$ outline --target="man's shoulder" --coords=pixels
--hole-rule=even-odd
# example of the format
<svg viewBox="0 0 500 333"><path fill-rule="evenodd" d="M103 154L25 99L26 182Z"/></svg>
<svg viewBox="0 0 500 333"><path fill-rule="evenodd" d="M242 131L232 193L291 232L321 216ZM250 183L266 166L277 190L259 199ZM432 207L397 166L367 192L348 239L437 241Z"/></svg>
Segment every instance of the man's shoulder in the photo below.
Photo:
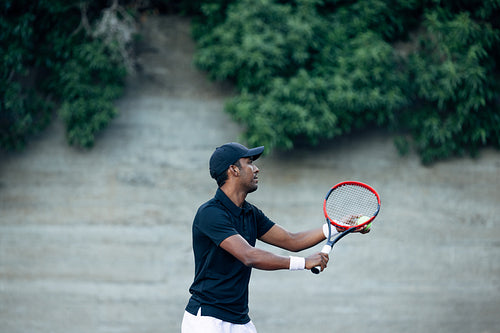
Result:
<svg viewBox="0 0 500 333"><path fill-rule="evenodd" d="M227 213L225 208L217 199L213 198L206 202L201 205L200 206L197 211L195 220L209 220L215 217L220 217L221 213L222 214L226 215Z"/></svg>
<svg viewBox="0 0 500 333"><path fill-rule="evenodd" d="M214 210L223 209L223 205L220 202L220 201L215 198L211 198L211 199L200 205L198 209L198 212L200 212L208 210Z"/></svg>

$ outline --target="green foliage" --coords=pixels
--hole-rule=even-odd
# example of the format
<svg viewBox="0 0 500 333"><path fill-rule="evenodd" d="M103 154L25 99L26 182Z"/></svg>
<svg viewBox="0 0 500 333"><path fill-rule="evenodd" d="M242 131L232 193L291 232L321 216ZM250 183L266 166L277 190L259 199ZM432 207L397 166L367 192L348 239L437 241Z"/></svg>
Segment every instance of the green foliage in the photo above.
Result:
<svg viewBox="0 0 500 333"><path fill-rule="evenodd" d="M0 147L9 147L15 149L19 149L25 146L27 136L35 134L46 125L49 114L49 110L41 103L39 95L33 92L32 88L28 85L24 88L18 81L22 80L29 81L28 75L29 71L27 64L33 61L33 55L29 50L32 46L33 29L32 28L35 18L31 13L22 13L15 18L0 16ZM11 2L5 2L0 5L1 12L11 8Z"/></svg>
<svg viewBox="0 0 500 333"><path fill-rule="evenodd" d="M250 144L265 144L269 150L275 148L291 149L296 142L304 140L314 144L322 140L375 126L392 129L398 133L395 144L402 153L414 148L419 152L424 163L464 153L476 154L480 148L489 145L500 147L499 77L500 41L500 3L496 0L425 1L409 0L291 0L201 0L189 1L153 0L151 4L194 15L193 34L199 44L194 62L214 79L234 81L241 94L228 102L226 110L246 127L245 137ZM91 28L100 18L107 1L101 0L86 1L70 0L4 1L0 1L0 147L21 147L31 135L43 129L50 119L55 107L66 125L69 143L84 147L92 146L96 134L106 127L116 113L112 103L121 92L127 64L123 41L92 33Z"/></svg>
<svg viewBox="0 0 500 333"><path fill-rule="evenodd" d="M389 71L393 64L392 51L389 45L380 39L378 43L372 43L370 48L364 47L367 41L377 39L376 35L368 33L348 42L342 50L336 50L337 56L334 64L327 63L319 64L311 73L303 69L290 79L277 78L273 80L266 94L255 94L245 93L229 102L227 109L238 120L247 125L246 138L249 144L263 144L270 149L277 147L291 149L295 140L306 139L314 145L322 139L327 139L376 124L381 125L391 122L394 111L406 104L406 98L397 83L403 82L396 72ZM332 59L325 55L324 59Z"/></svg>
<svg viewBox="0 0 500 333"><path fill-rule="evenodd" d="M21 149L26 145L28 137L37 133L47 126L50 119L52 103L44 100L33 91L24 91L19 84L15 83L5 85L0 83L0 94L3 100L0 106L0 147L7 147L13 149Z"/></svg>
<svg viewBox="0 0 500 333"><path fill-rule="evenodd" d="M273 80L269 93L265 95L245 93L228 102L227 110L248 127L246 139L250 145L262 144L268 148L281 147L291 149L295 138L304 138L316 143L319 137L332 137L341 131L337 128L338 122L336 115L330 111L327 101L328 83L325 79L317 77L313 79L305 70L301 70L297 75L288 80L278 78Z"/></svg>
<svg viewBox="0 0 500 333"><path fill-rule="evenodd" d="M200 48L195 57L196 64L201 68L209 72L213 79L222 80L228 79L234 81L240 89L255 91L263 90L273 77L290 76L310 60L310 48L315 45L314 32L315 25L319 19L312 10L311 6L296 6L276 4L269 0L243 0L228 7L227 18L224 23L214 28L211 33L203 36L198 40Z"/></svg>
<svg viewBox="0 0 500 333"><path fill-rule="evenodd" d="M233 7L234 13L229 12L227 21L216 28L210 38L217 37L217 45L212 45L213 40L208 39L208 46L200 51L198 62L203 63L216 79L234 78L243 91L242 95L228 102L227 111L246 126L245 139L251 144L264 144L268 149L277 148L292 149L294 141L305 139L314 144L323 139L345 134L357 129L376 124L382 125L390 122L395 111L407 102L401 87L405 76L391 70L396 62L391 46L377 34L368 30L361 34L354 33L352 39L347 32L349 28L338 16L321 17L309 2L284 5L263 1L253 9L243 0L239 7ZM246 40L253 40L267 35L275 36L260 45L267 47L247 47ZM205 57L211 57L211 63L207 62ZM235 19L239 16L244 16L240 21ZM235 36L241 37L235 43ZM242 60L232 61L235 57ZM264 50L271 50L267 55Z"/></svg>
<svg viewBox="0 0 500 333"><path fill-rule="evenodd" d="M91 24L99 18L104 5L97 1L82 2L78 0L54 0L24 1L0 1L0 149L15 149L22 148L32 135L42 130L48 124L57 108L65 124L69 142L74 145L82 147L90 147L94 143L95 135L107 125L116 112L111 102L120 95L126 73L123 54L119 46L92 36Z"/></svg>
<svg viewBox="0 0 500 333"><path fill-rule="evenodd" d="M226 12L229 5L238 0L213 0L209 1L199 0L195 1L187 0L180 3L187 3L189 7L194 5L198 8L197 12L190 11L194 14L199 14L194 16L192 32L195 39L198 39L205 35L210 33L212 29L213 29L226 19Z"/></svg>
<svg viewBox="0 0 500 333"><path fill-rule="evenodd" d="M322 13L335 15L336 24L342 26L349 37L371 30L378 34L386 40L391 41L406 37L409 29L418 24L418 15L414 15L420 10L420 1L414 0L406 0L402 1L396 0L359 0L357 1L347 1L351 4L346 4L346 1L321 1L322 5L319 8L318 14Z"/></svg>
<svg viewBox="0 0 500 333"><path fill-rule="evenodd" d="M314 144L321 140L374 126L388 128L401 133L395 143L402 153L409 151L411 145L417 149L424 163L468 152L474 155L479 148L491 144L500 147L499 72L500 5L497 0L481 1L380 1L366 0L354 1L332 0L260 1L238 0L225 7L211 2L212 8L220 20L196 31L199 48L195 58L197 65L208 72L213 79L234 81L241 94L229 101L226 110L245 126L244 138L251 144L265 144L269 150L275 148L292 149L295 142L305 139Z"/></svg>
<svg viewBox="0 0 500 333"><path fill-rule="evenodd" d="M61 117L65 123L69 143L81 147L93 147L96 133L105 128L116 114L116 110L113 105L113 101L122 94L123 82L126 72L117 49L111 49L105 44L97 40L77 46L70 60L57 72L62 87L60 94L64 101L59 111Z"/></svg>
<svg viewBox="0 0 500 333"><path fill-rule="evenodd" d="M420 152L424 163L428 163L440 158L461 154L468 152L475 154L479 147L489 144L500 146L500 115L498 107L498 82L494 75L497 63L491 59L492 47L500 40L500 31L492 29L490 25L472 20L469 13L464 12L453 15L440 10L426 12L424 24L426 32L420 36L419 49L410 57L409 66L412 81L412 90L415 94L416 105L410 113L405 115L405 124L412 132L417 148Z"/></svg>

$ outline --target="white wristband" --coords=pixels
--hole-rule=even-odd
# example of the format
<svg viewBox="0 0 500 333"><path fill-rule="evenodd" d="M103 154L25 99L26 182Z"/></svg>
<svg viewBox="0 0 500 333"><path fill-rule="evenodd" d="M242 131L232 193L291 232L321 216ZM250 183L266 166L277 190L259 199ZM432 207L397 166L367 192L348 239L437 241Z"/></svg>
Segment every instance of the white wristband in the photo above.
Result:
<svg viewBox="0 0 500 333"><path fill-rule="evenodd" d="M329 227L327 223L326 222L323 226L323 231L325 238L327 238L328 240L329 232ZM340 233L336 229L332 224L331 226L331 233L330 238L336 237L335 236Z"/></svg>
<svg viewBox="0 0 500 333"><path fill-rule="evenodd" d="M303 270L305 269L305 258L301 257L290 256L290 264L289 269L290 271Z"/></svg>

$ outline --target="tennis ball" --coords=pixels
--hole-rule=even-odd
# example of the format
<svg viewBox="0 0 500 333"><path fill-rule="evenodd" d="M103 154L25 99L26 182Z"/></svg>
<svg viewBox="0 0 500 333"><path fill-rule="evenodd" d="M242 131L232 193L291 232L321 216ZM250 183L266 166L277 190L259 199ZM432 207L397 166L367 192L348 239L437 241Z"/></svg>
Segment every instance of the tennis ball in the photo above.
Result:
<svg viewBox="0 0 500 333"><path fill-rule="evenodd" d="M371 218L366 216L362 216L358 218L357 223L358 225L363 223L369 220ZM371 223L369 223L369 224L365 226L363 230L369 229L371 227Z"/></svg>

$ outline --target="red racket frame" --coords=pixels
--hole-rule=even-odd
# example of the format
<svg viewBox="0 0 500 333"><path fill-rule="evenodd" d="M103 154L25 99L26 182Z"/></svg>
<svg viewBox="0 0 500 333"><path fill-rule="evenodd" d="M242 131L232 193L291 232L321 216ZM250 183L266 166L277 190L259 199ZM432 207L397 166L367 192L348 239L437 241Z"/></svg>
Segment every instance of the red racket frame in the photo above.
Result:
<svg viewBox="0 0 500 333"><path fill-rule="evenodd" d="M364 183L356 181L345 181L335 185L330 189L325 197L323 207L324 216L331 224L340 229L345 230L350 229L344 225L338 224L328 216L326 209L326 203L328 198L333 191L338 188L342 186L349 185L354 185L366 188L371 192L375 194L378 202L378 208L372 217L368 220L356 226L356 230L360 230L373 221L380 211L380 207L381 203L379 194L370 186Z"/></svg>

